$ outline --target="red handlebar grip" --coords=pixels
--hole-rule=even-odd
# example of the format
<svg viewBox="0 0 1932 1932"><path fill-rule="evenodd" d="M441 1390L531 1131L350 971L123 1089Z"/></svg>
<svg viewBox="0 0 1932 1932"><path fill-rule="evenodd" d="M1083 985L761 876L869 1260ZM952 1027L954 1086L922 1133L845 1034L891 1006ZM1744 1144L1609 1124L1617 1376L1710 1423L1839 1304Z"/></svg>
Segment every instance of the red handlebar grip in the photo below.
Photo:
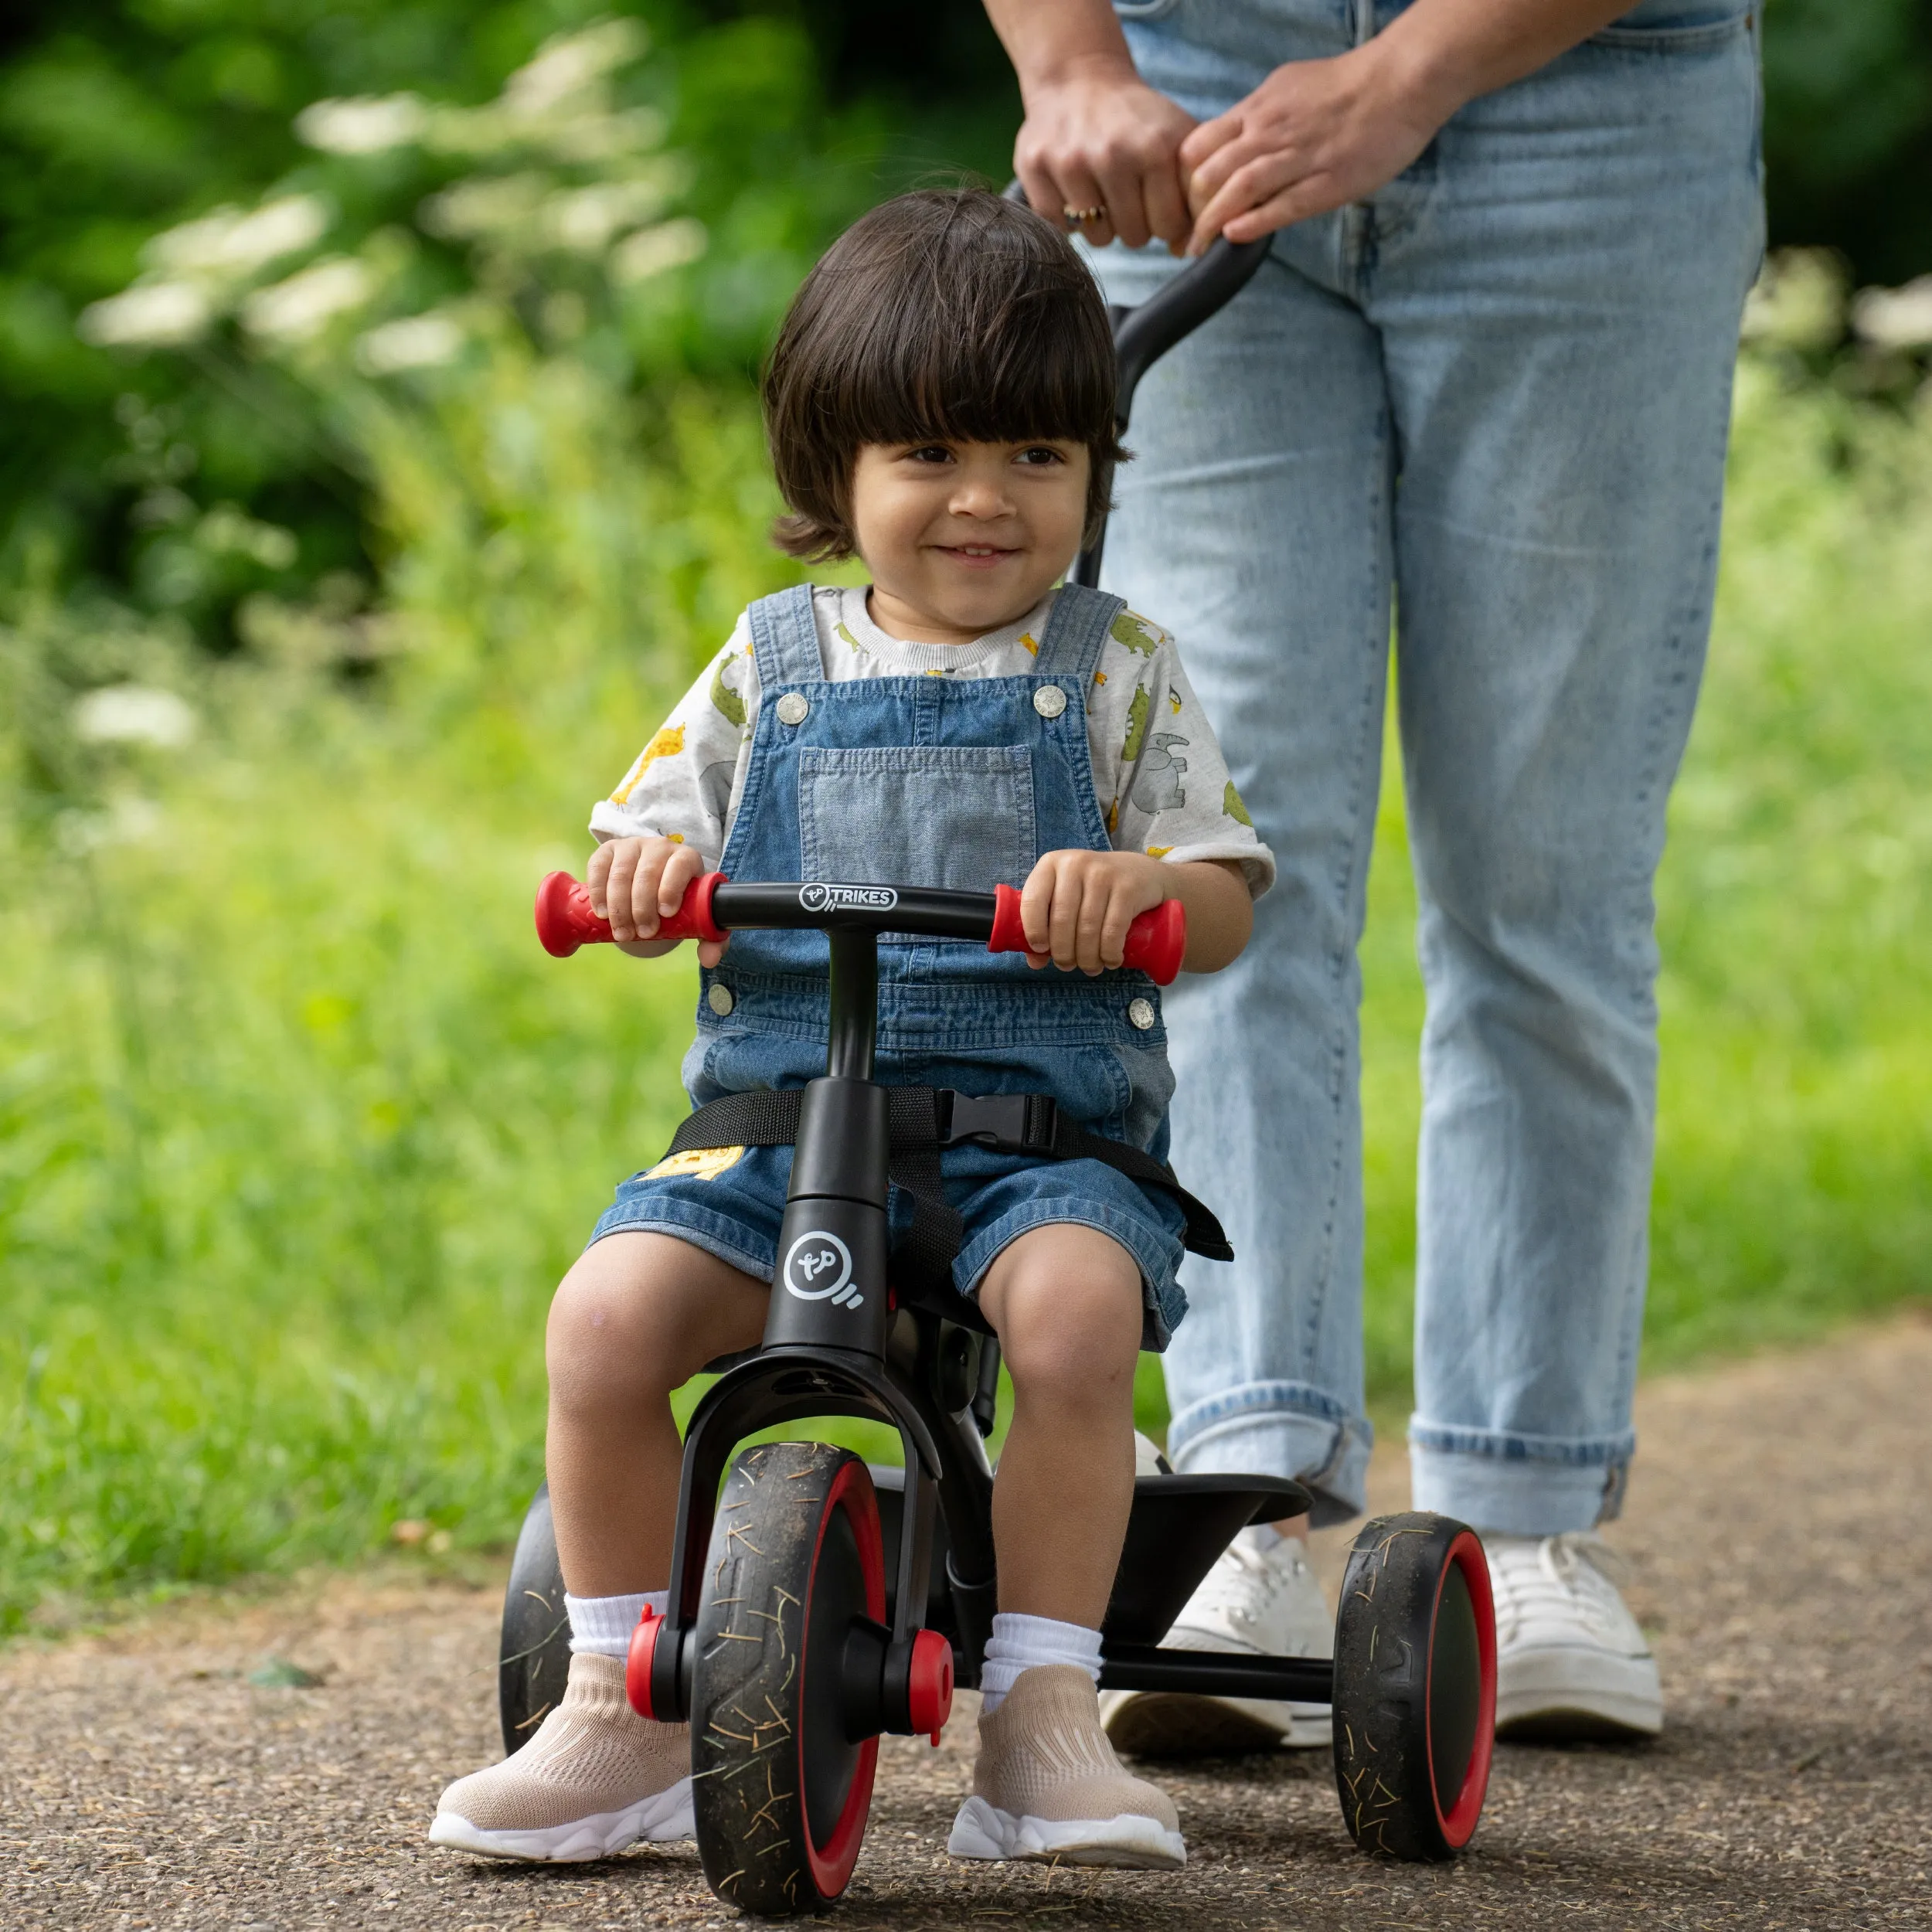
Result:
<svg viewBox="0 0 1932 1932"><path fill-rule="evenodd" d="M1155 908L1138 916L1131 923L1124 943L1123 966L1145 971L1160 986L1169 985L1178 975L1186 947L1185 912L1181 901L1170 898ZM995 886L996 909L988 951L996 953L1029 951L1021 918L1021 892L1009 884Z"/></svg>
<svg viewBox="0 0 1932 1932"><path fill-rule="evenodd" d="M583 944L612 941L614 936L608 920L599 918L592 908L587 888L566 872L554 872L546 876L539 887L535 910L536 930L543 948L554 957L567 957ZM657 939L721 940L726 935L713 919L713 895L726 876L715 872L702 876L689 885L677 913L661 919Z"/></svg>

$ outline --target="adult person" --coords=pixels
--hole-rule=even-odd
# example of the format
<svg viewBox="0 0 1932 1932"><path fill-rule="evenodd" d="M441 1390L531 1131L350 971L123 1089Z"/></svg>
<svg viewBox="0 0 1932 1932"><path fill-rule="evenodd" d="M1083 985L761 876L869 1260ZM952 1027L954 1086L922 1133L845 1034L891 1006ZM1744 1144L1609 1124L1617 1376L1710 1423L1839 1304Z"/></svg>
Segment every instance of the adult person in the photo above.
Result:
<svg viewBox="0 0 1932 1932"><path fill-rule="evenodd" d="M1736 324L1762 250L1758 60L1750 0L986 0L1023 92L1015 167L1032 202L1083 234L1111 300L1137 303L1216 236L1275 240L1256 280L1141 385L1107 554L1107 587L1172 614L1241 797L1281 867L1243 961L1172 1002L1176 1166L1224 1218L1239 1259L1189 1273L1195 1313L1166 1360L1177 1468L1272 1470L1309 1485L1318 1527L1359 1511L1371 1437L1362 1395L1357 946L1377 797L1392 614L1399 634L1399 720L1427 998L1418 1200L1413 1498L1485 1533L1498 1604L1500 1726L1521 1732L1655 1733L1662 1720L1656 1666L1613 1580L1595 1526L1617 1513L1634 1444L1630 1416L1646 1270L1655 1073L1652 883L1709 630ZM1328 1620L1301 1556L1306 1521L1246 1534L1185 1611L1171 1641L1320 1651ZM1321 1740L1320 1716L1286 1706L1115 1696L1116 1741L1148 1749Z"/></svg>

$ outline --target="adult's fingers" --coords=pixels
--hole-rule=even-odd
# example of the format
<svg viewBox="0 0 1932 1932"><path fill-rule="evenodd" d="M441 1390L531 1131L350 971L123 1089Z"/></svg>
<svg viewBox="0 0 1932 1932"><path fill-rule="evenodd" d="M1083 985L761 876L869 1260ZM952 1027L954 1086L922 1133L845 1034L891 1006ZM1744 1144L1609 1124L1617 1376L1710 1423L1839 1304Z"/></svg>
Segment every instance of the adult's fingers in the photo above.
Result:
<svg viewBox="0 0 1932 1932"><path fill-rule="evenodd" d="M1240 165L1198 212L1189 246L1190 253L1199 254L1237 217L1248 215L1291 189L1304 175L1304 165L1298 155L1277 154L1257 157ZM1236 239L1250 241L1282 224L1277 221L1257 225L1250 221Z"/></svg>
<svg viewBox="0 0 1932 1932"><path fill-rule="evenodd" d="M1220 151L1242 134L1245 124L1242 107L1239 104L1223 114L1197 124L1182 141L1177 155L1179 172L1184 178L1196 175Z"/></svg>
<svg viewBox="0 0 1932 1932"><path fill-rule="evenodd" d="M1165 171L1151 171L1144 178L1146 223L1151 236L1161 240L1177 253L1184 247L1191 231L1192 218L1180 173L1171 167Z"/></svg>
<svg viewBox="0 0 1932 1932"><path fill-rule="evenodd" d="M1110 245L1120 231L1110 192L1100 177L1083 160L1065 163L1056 172L1065 200L1049 217L1078 233L1095 248ZM1099 209L1097 216L1077 223L1068 223L1066 211ZM1121 192L1124 195L1131 192L1124 185Z"/></svg>
<svg viewBox="0 0 1932 1932"><path fill-rule="evenodd" d="M1328 212L1349 198L1337 191L1332 177L1318 174L1308 175L1245 213L1230 217L1221 230L1232 243L1246 243L1282 228Z"/></svg>

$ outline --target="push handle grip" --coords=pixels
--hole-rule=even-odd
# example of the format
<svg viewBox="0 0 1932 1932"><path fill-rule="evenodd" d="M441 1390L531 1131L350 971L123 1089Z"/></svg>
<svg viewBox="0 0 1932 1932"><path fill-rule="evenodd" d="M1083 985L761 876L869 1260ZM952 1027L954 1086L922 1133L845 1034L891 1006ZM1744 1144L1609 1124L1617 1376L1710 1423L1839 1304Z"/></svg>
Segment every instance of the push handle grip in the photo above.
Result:
<svg viewBox="0 0 1932 1932"><path fill-rule="evenodd" d="M1171 985L1180 971L1186 942L1185 910L1178 899L1168 899L1157 907L1137 916L1130 925L1124 940L1123 967L1145 971L1160 986ZM1022 893L1009 884L995 886L996 909L988 951L994 952L1030 951L1021 917Z"/></svg>
<svg viewBox="0 0 1932 1932"><path fill-rule="evenodd" d="M612 941L614 935L609 922L594 913L587 887L569 874L560 871L547 874L538 889L535 911L537 933L544 949L555 957L568 957L583 944ZM677 913L661 918L656 940L723 940L726 935L713 919L713 895L726 876L716 871L702 876L689 884Z"/></svg>

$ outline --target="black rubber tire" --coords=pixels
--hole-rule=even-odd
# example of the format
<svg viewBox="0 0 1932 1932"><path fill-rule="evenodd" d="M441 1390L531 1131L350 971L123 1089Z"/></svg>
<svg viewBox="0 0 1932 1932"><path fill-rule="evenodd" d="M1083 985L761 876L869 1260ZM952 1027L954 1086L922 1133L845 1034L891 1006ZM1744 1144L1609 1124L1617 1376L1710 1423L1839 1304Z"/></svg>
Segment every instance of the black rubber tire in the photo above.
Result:
<svg viewBox="0 0 1932 1932"><path fill-rule="evenodd" d="M512 1753L530 1738L546 1714L561 1701L566 1684L570 1655L569 1626L546 1485L539 1485L529 1507L519 1537L505 1599L499 1648L499 1712L505 1753Z"/></svg>
<svg viewBox="0 0 1932 1932"><path fill-rule="evenodd" d="M1336 1626L1333 1746L1338 1794L1349 1832L1362 1849L1407 1860L1438 1860L1456 1855L1474 1832L1486 1790L1494 1735L1495 1638L1486 1562L1475 1536L1460 1522L1423 1512L1375 1518L1355 1538L1343 1582Z"/></svg>
<svg viewBox="0 0 1932 1932"><path fill-rule="evenodd" d="M877 1756L877 1738L849 1741L842 1713L845 1635L855 1614L883 1621L885 1603L877 1499L864 1463L846 1451L813 1442L753 1447L735 1459L724 1485L710 1545L697 1624L691 1706L696 1835L707 1882L719 1898L757 1915L785 1916L817 1910L844 1890L862 1839Z"/></svg>

